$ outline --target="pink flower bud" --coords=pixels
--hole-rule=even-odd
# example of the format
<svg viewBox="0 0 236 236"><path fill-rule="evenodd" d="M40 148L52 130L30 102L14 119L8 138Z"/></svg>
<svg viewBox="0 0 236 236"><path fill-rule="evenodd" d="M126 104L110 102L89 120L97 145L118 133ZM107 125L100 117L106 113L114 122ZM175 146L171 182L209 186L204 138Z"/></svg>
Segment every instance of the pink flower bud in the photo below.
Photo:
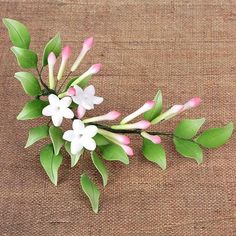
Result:
<svg viewBox="0 0 236 236"><path fill-rule="evenodd" d="M131 142L129 137L124 135L116 134L116 136L114 138L119 142L122 144L123 144L127 145L131 143L129 142Z"/></svg>
<svg viewBox="0 0 236 236"><path fill-rule="evenodd" d="M70 96L75 96L76 95L76 91L74 87L70 87L67 91L67 95Z"/></svg>
<svg viewBox="0 0 236 236"><path fill-rule="evenodd" d="M141 135L145 138L151 141L156 144L160 144L161 142L161 138L157 135L150 135L149 133L145 132L141 132Z"/></svg>
<svg viewBox="0 0 236 236"><path fill-rule="evenodd" d="M114 125L110 128L117 130L121 130L122 129L126 130L131 129L145 129L149 128L151 124L150 122L146 120L143 120L138 122L130 124L128 124Z"/></svg>
<svg viewBox="0 0 236 236"><path fill-rule="evenodd" d="M102 64L95 64L91 66L88 71L91 73L88 73L92 75L97 73L101 70Z"/></svg>
<svg viewBox="0 0 236 236"><path fill-rule="evenodd" d="M200 105L202 101L201 98L197 97L195 97L189 100L189 101L184 104L184 109L182 110L188 110L186 109L194 108Z"/></svg>
<svg viewBox="0 0 236 236"><path fill-rule="evenodd" d="M119 123L124 124L125 124L129 122L145 112L151 109L155 106L155 101L147 101L144 105L134 112L127 116Z"/></svg>
<svg viewBox="0 0 236 236"><path fill-rule="evenodd" d="M102 121L111 121L117 119L121 114L121 113L116 111L112 111L108 113L107 114L95 117L89 118L82 121L85 123L95 122Z"/></svg>
<svg viewBox="0 0 236 236"><path fill-rule="evenodd" d="M133 156L134 154L134 152L132 148L126 145L121 145L121 146L128 156Z"/></svg>
<svg viewBox="0 0 236 236"><path fill-rule="evenodd" d="M54 66L56 62L56 57L54 53L52 51L48 56L48 65Z"/></svg>
<svg viewBox="0 0 236 236"><path fill-rule="evenodd" d="M83 47L86 48L87 48L87 50L91 49L94 43L94 41L93 37L92 37L85 39L85 40L83 44Z"/></svg>
<svg viewBox="0 0 236 236"><path fill-rule="evenodd" d="M65 46L62 50L62 60L66 60L70 57L72 49L71 51L71 48L69 46Z"/></svg>
<svg viewBox="0 0 236 236"><path fill-rule="evenodd" d="M114 120L118 118L121 114L120 112L116 111L112 111L103 116L106 116L107 120Z"/></svg>

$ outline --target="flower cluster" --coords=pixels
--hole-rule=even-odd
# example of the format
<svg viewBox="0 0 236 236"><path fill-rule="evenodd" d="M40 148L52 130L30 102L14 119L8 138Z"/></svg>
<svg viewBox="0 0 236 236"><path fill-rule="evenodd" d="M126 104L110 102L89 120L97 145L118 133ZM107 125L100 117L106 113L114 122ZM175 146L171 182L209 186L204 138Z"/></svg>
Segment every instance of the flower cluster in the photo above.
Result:
<svg viewBox="0 0 236 236"><path fill-rule="evenodd" d="M163 112L162 94L159 90L154 98L150 100L122 119L120 112L114 110L98 116L88 116L87 111L90 111L103 102L103 98L97 95L93 85L89 85L91 78L101 70L101 64L94 64L86 71L82 75L73 77L73 73L77 70L83 59L93 46L94 42L92 37L85 40L77 58L70 68L69 74L65 73L72 51L68 45L62 48L60 34L55 35L46 45L43 53L41 69L39 69L38 57L36 53L29 49L31 38L28 30L21 22L4 18L3 23L7 27L10 39L13 44L12 51L16 57L19 65L22 69L35 68L38 75L23 71L15 73L15 78L20 81L25 92L34 99L28 101L16 119L21 120L26 120L38 118L44 116L49 118L47 125L40 125L30 129L26 147L30 146L42 139L49 138L50 143L43 147L40 153L40 163L53 184L58 185L58 171L63 159L61 150L63 146L71 159L71 167L75 166L83 154L89 151L92 161L102 178L103 185L106 186L108 179L108 172L105 165L105 161L119 161L125 164L129 164L129 157L134 155L134 151L131 146L131 140L128 134L137 134L143 139L142 153L147 160L158 165L162 170L166 169L167 161L165 149L161 141L161 136L171 138L178 154L186 158L191 158L199 164L203 162L203 148L216 148L224 145L233 133L233 122L228 123L225 127L207 129L199 134L198 132L205 121L205 118L181 120L173 132L152 131L151 128L155 125L167 121L185 111L200 105L202 100L197 96L182 104L176 104ZM96 185L87 174L81 174L80 181L82 189L89 199L94 212L98 213L100 192ZM63 131L64 118L71 122L72 129ZM48 65L48 83L42 77L42 72ZM56 76L55 66L61 53L61 59L59 69ZM112 121L112 126L102 123Z"/></svg>

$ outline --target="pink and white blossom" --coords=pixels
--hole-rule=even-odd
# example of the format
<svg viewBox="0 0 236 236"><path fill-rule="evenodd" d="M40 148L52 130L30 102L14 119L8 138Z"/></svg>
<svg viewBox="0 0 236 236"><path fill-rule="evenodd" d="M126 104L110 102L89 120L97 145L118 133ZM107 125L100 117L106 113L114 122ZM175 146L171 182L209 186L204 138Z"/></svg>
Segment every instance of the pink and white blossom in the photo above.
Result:
<svg viewBox="0 0 236 236"><path fill-rule="evenodd" d="M120 112L116 111L111 111L107 113L108 114L103 115L90 118L86 119L83 120L84 123L96 122L101 121L111 121L117 119L121 114Z"/></svg>
<svg viewBox="0 0 236 236"><path fill-rule="evenodd" d="M129 122L145 112L151 110L155 105L155 101L154 101L150 100L152 101L147 101L144 105L134 112L124 118L120 123L121 124L125 124Z"/></svg>
<svg viewBox="0 0 236 236"><path fill-rule="evenodd" d="M87 53L92 47L94 42L93 37L89 37L91 38L88 38L84 41L82 49L79 55L74 63L71 68L71 70L72 72L76 70Z"/></svg>
<svg viewBox="0 0 236 236"><path fill-rule="evenodd" d="M63 120L63 118L71 119L74 117L74 113L69 109L70 103L71 105L72 99L69 97L65 97L60 100L56 95L52 94L48 95L49 105L47 106L42 110L42 114L45 116L51 116L53 124L57 127L60 126Z"/></svg>
<svg viewBox="0 0 236 236"><path fill-rule="evenodd" d="M161 139L160 136L156 135L152 135L144 131L145 132L141 132L141 136L142 136L147 139L151 141L155 144L160 144L161 143Z"/></svg>

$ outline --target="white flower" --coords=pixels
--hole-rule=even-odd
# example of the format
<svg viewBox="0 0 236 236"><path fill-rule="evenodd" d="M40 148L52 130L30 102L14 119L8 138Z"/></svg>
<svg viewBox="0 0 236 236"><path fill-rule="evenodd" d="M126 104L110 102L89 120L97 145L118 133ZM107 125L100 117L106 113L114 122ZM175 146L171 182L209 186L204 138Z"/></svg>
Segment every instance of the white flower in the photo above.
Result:
<svg viewBox="0 0 236 236"><path fill-rule="evenodd" d="M104 98L95 96L95 89L93 85L91 85L85 88L84 90L77 85L74 86L76 92L74 96L71 96L74 103L78 104L78 108L77 113L78 113L78 117L81 118L84 116L86 110L90 110L94 108L94 105L97 105L103 102L103 99Z"/></svg>
<svg viewBox="0 0 236 236"><path fill-rule="evenodd" d="M71 142L71 153L75 155L80 152L83 148L83 147L88 150L91 151L95 150L96 146L96 143L92 137L94 137L97 133L98 129L96 126L92 125L86 126L86 128L84 124L81 120L77 119L75 121L74 119L72 126L73 130L69 130L64 133L63 138L65 140Z"/></svg>
<svg viewBox="0 0 236 236"><path fill-rule="evenodd" d="M68 108L70 105L72 101L70 97L65 97L60 100L56 95L52 94L48 95L49 105L47 106L42 110L42 114L45 116L50 116L52 117L52 121L55 126L60 126L63 120L63 116L65 118L71 119L74 117L74 113Z"/></svg>

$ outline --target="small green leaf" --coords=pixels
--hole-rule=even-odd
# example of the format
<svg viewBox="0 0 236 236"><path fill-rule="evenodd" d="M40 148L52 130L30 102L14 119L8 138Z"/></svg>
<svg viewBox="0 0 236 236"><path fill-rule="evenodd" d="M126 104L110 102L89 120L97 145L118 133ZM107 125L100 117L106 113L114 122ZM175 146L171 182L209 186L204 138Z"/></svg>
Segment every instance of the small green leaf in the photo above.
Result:
<svg viewBox="0 0 236 236"><path fill-rule="evenodd" d="M63 157L62 156L61 154L55 155L54 156L53 147L50 143L49 145L47 145L41 150L40 155L40 162L47 174L51 181L54 185L57 185L58 179L58 170L62 162Z"/></svg>
<svg viewBox="0 0 236 236"><path fill-rule="evenodd" d="M151 121L161 114L162 110L162 94L160 90L159 90L156 95L154 99L154 100L156 103L154 107L150 110L144 113L144 116L145 120Z"/></svg>
<svg viewBox="0 0 236 236"><path fill-rule="evenodd" d="M49 129L49 133L53 146L55 155L58 155L60 150L64 143L64 140L62 138L63 134L62 130L58 127L51 126Z"/></svg>
<svg viewBox="0 0 236 236"><path fill-rule="evenodd" d="M106 145L110 143L105 137L100 134L97 133L94 137L94 139L96 143L97 146L101 146Z"/></svg>
<svg viewBox="0 0 236 236"><path fill-rule="evenodd" d="M147 159L148 160L155 163L159 165L163 170L166 169L166 164L167 166L166 160L166 156L165 151L161 144L155 144L149 140L145 138L143 140L143 153L144 155Z"/></svg>
<svg viewBox="0 0 236 236"><path fill-rule="evenodd" d="M83 153L83 149L77 154L75 155L71 153L71 143L69 142L65 142L65 146L64 144L66 150L70 156L71 158L71 167L74 167L78 162Z"/></svg>
<svg viewBox="0 0 236 236"><path fill-rule="evenodd" d="M80 182L82 189L89 199L93 210L96 213L98 213L99 203L100 192L98 188L97 187L86 174L82 174L80 178Z"/></svg>
<svg viewBox="0 0 236 236"><path fill-rule="evenodd" d="M57 58L60 54L61 50L61 38L59 33L57 33L47 44L44 49L42 61L42 65L45 66L48 64L47 58L48 60L48 55L52 52L54 53Z"/></svg>
<svg viewBox="0 0 236 236"><path fill-rule="evenodd" d="M37 54L30 50L17 47L15 47L15 46L11 48L11 50L15 55L17 59L19 66L23 68L37 68L38 59Z"/></svg>
<svg viewBox="0 0 236 236"><path fill-rule="evenodd" d="M31 73L27 72L17 72L14 77L18 80L19 80L24 89L24 90L28 95L32 96L36 96L40 94L41 94L41 88L39 83L37 79Z"/></svg>
<svg viewBox="0 0 236 236"><path fill-rule="evenodd" d="M37 118L42 116L42 111L44 107L48 105L48 102L37 99L33 100L32 100L26 103L24 107L20 113L17 117L18 120L27 120Z"/></svg>
<svg viewBox="0 0 236 236"><path fill-rule="evenodd" d="M104 188L107 184L108 178L108 173L106 168L104 164L100 158L99 158L95 152L92 152L91 155L92 160L94 165L101 175L102 176L103 184Z"/></svg>
<svg viewBox="0 0 236 236"><path fill-rule="evenodd" d="M4 25L7 27L8 31L9 37L14 46L27 49L29 48L31 37L30 39L30 34L28 30L25 25L24 25L18 21L12 19L4 18L3 21Z"/></svg>
<svg viewBox="0 0 236 236"><path fill-rule="evenodd" d="M180 121L180 122L177 126L174 132L174 135L184 139L190 139L192 138L196 135L198 131L205 121L205 119L203 118L201 119L187 119Z"/></svg>
<svg viewBox="0 0 236 236"><path fill-rule="evenodd" d="M226 143L231 136L233 131L233 123L231 122L226 125L226 126L219 128L212 128L205 131L195 139L196 142L204 147L209 148L216 148L221 146Z"/></svg>
<svg viewBox="0 0 236 236"><path fill-rule="evenodd" d="M25 148L29 147L30 146L36 142L42 139L47 137L49 133L48 130L49 132L49 127L46 125L42 125L37 127L32 128L29 130L29 134L27 142Z"/></svg>
<svg viewBox="0 0 236 236"><path fill-rule="evenodd" d="M198 164L202 163L203 159L203 154L202 150L198 144L191 141L182 139L175 137L173 140L175 145L176 151L180 154L185 157L194 159Z"/></svg>
<svg viewBox="0 0 236 236"><path fill-rule="evenodd" d="M102 155L105 160L114 161L119 161L125 164L129 164L129 159L127 155L123 149L119 146L115 144L109 144L107 145L101 146L99 147L101 151Z"/></svg>

